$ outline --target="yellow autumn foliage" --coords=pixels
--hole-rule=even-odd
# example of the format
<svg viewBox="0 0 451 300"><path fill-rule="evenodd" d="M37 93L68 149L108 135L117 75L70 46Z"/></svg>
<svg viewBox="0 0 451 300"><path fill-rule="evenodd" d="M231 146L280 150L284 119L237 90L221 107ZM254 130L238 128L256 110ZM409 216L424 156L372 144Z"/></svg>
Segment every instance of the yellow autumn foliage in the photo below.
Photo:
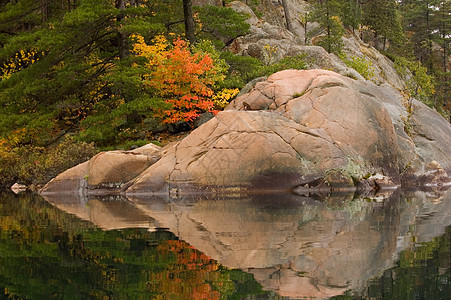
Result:
<svg viewBox="0 0 451 300"><path fill-rule="evenodd" d="M18 51L15 55L6 61L0 68L0 80L9 78L15 73L33 64L39 60L38 53L37 49L31 49L26 51L22 50Z"/></svg>
<svg viewBox="0 0 451 300"><path fill-rule="evenodd" d="M239 89L238 88L232 89L224 88L213 95L212 98L213 101L216 109L224 109L235 96L239 93Z"/></svg>
<svg viewBox="0 0 451 300"><path fill-rule="evenodd" d="M168 41L164 35L158 35L153 38L151 44L146 44L144 38L140 35L132 35L131 38L134 42L133 47L133 53L139 56L147 57L149 66L155 66L163 59L163 55L167 49L169 45Z"/></svg>

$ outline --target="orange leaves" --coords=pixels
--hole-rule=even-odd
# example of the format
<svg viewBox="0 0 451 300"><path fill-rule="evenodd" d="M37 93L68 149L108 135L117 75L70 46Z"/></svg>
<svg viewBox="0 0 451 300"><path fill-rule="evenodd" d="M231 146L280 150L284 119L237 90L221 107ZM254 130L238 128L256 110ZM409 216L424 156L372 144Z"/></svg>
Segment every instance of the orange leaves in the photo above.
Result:
<svg viewBox="0 0 451 300"><path fill-rule="evenodd" d="M217 263L185 242L177 240L169 240L158 246L159 254L164 256L169 255L173 255L176 261L173 267L159 274L159 280L161 283L158 290L165 293L170 298L203 299L220 299L220 293L213 289L213 282L221 282L222 279L221 274L218 270L219 268Z"/></svg>
<svg viewBox="0 0 451 300"><path fill-rule="evenodd" d="M147 45L142 37L138 36L134 36L135 41L134 48L134 52L137 56L146 58L149 73L144 76L145 85L150 88L155 95L164 99L169 108L157 112L157 115L163 118L163 122L168 123L173 123L179 121L193 121L201 112L210 111L213 107L213 103L210 99L213 94L211 87L215 82L215 77L211 75L216 74L213 61L209 55L200 52L192 54L187 42L179 38L170 45L164 37L158 35L153 41L153 45Z"/></svg>

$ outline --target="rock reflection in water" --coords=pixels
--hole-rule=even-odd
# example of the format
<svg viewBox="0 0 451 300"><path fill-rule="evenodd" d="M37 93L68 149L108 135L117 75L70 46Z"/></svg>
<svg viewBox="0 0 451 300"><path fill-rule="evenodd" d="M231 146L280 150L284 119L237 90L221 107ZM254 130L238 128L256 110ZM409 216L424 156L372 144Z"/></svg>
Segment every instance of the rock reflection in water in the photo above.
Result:
<svg viewBox="0 0 451 300"><path fill-rule="evenodd" d="M92 222L100 228L110 230L128 228L148 228L154 230L159 228L159 224L150 216L141 211L134 206L126 199L120 196L116 196L99 198L90 198L89 200L85 197L79 197L75 195L50 195L43 198L60 209L75 215L80 219Z"/></svg>
<svg viewBox="0 0 451 300"><path fill-rule="evenodd" d="M318 200L311 197L287 194L277 195L238 195L234 197L186 197L174 199L164 199L156 197L132 197L120 202L112 202L90 199L87 204L84 199L61 200L45 197L48 201L67 211L86 219L105 229L111 229L127 227L165 228L228 268L238 268L253 274L266 290L274 291L282 296L324 298L341 294L350 289L358 292L363 290L370 279L382 274L385 269L392 267L400 251L411 245L412 241L427 241L443 233L445 228L451 224L450 207L451 203L450 194L417 192L404 193L397 191L383 198L359 198L353 199L353 195L334 195Z"/></svg>

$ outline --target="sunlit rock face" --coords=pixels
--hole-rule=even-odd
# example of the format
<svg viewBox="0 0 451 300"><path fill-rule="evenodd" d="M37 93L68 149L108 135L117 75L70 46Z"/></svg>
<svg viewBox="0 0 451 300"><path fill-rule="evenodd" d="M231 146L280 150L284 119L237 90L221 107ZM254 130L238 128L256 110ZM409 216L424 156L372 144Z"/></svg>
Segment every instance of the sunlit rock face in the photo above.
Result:
<svg viewBox="0 0 451 300"><path fill-rule="evenodd" d="M187 189L190 185L194 191L196 187L205 187L211 191L217 187L241 187L247 189L288 189L306 180L301 175L318 176L327 170L336 167L345 166L348 162L339 148L331 140L312 130L280 115L262 111L248 112L225 111L219 114L213 119L196 130L169 151L152 167L148 169L136 179L133 185L127 190L127 194L156 192L165 187L168 181L173 188ZM322 154L315 152L319 148L323 150Z"/></svg>
<svg viewBox="0 0 451 300"><path fill-rule="evenodd" d="M234 100L226 110L196 130L166 153L162 159L141 174L127 190L126 194L137 194L204 191L214 191L225 188L289 190L295 187L300 192L316 189L347 189L355 187L376 188L392 186L400 183L402 176L417 181L421 179L422 183L444 184L449 183L449 177L445 170L451 162L451 153L444 149L451 149L451 126L437 114L423 105L419 105L418 115L412 120L413 124L429 124L415 126L409 137L404 130L403 118L405 114L399 92L390 86L378 86L368 81L357 81L326 70L285 70L270 76L266 81L258 82L252 90ZM439 121L427 121L433 116ZM442 126L434 131L433 126Z"/></svg>
<svg viewBox="0 0 451 300"><path fill-rule="evenodd" d="M89 161L88 165L82 164L58 176L43 189L44 193L72 190L87 194L122 190L126 195L177 195L183 193L232 193L245 190L271 191L293 191L300 194L329 190L377 190L400 185L450 185L451 163L451 125L438 114L418 101L414 101L415 111L411 118L409 136L405 131L406 112L402 105L402 96L396 89L388 85L378 86L368 81L356 80L325 70L286 70L271 75L267 80L256 83L254 88L232 101L225 111L219 113L212 119L199 127L181 141L162 150L150 144L133 152L112 151L100 154Z"/></svg>

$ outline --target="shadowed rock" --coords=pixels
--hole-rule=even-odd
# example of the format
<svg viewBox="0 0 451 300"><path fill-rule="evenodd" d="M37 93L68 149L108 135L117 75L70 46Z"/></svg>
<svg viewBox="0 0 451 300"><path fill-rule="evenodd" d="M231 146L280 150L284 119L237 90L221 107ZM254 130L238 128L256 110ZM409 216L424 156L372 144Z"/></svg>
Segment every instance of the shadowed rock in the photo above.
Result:
<svg viewBox="0 0 451 300"><path fill-rule="evenodd" d="M80 195L117 193L126 182L133 179L160 158L160 147L152 144L149 144L130 151L111 151L99 153L88 161L66 171L62 173L45 185L41 192L43 194L76 194Z"/></svg>
<svg viewBox="0 0 451 300"><path fill-rule="evenodd" d="M267 80L256 83L254 88L232 101L225 111L218 113L215 117L199 127L181 141L160 151L156 148L145 154L138 152L105 152L91 159L89 166L79 165L80 171L70 170L57 177L44 188L45 193L62 191L66 180L68 189L91 193L118 192L120 188L128 195L177 195L185 193L232 193L245 190L271 191L295 191L300 194L323 191L377 190L396 187L403 181L414 181L416 186L435 185L450 185L449 170L451 166L451 125L438 114L419 102L415 102L416 109L411 120L413 130L407 134L404 130L406 113L401 103L402 96L397 90L387 85L377 86L371 82L354 80L330 71L320 70L286 70L271 75Z"/></svg>

